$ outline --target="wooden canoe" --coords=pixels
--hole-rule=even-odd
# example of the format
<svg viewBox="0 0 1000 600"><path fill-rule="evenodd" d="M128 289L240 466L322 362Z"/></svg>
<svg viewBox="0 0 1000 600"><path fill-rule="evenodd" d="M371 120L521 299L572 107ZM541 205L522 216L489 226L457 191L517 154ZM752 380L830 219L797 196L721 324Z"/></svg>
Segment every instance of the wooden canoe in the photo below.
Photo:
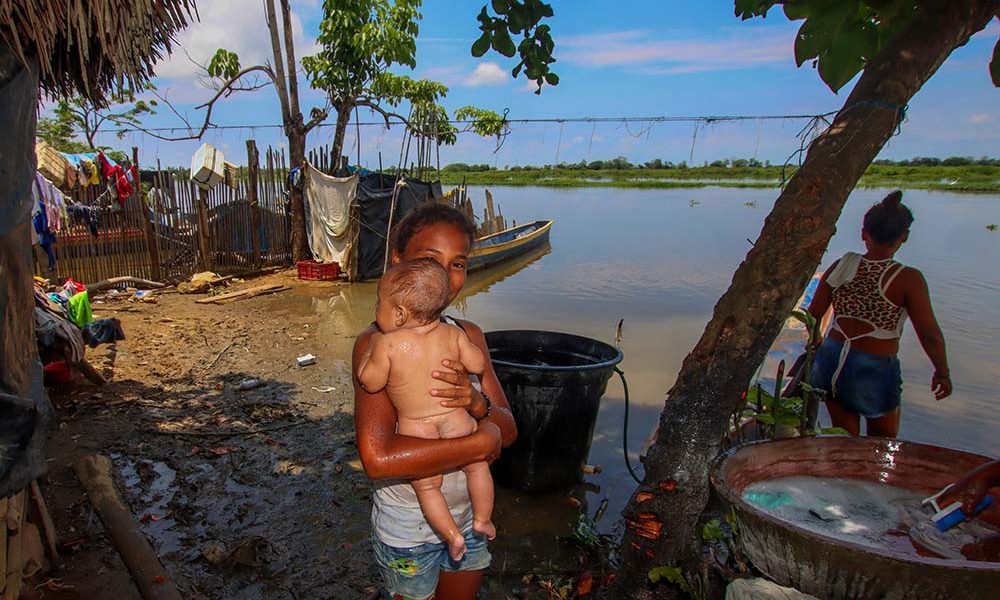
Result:
<svg viewBox="0 0 1000 600"><path fill-rule="evenodd" d="M500 232L479 238L474 242L472 250L468 269L471 271L483 268L514 257L547 244L553 220L539 220L509 228Z"/></svg>

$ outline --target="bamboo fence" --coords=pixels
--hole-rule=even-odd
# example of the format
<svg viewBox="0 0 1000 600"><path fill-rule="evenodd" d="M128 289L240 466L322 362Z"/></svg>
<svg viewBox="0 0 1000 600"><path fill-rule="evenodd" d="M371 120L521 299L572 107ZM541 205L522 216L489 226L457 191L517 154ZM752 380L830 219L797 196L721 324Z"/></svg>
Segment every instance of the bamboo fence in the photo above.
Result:
<svg viewBox="0 0 1000 600"><path fill-rule="evenodd" d="M202 190L189 181L187 173L159 168L142 173L143 186L135 185L133 195L120 205L103 183L74 191L70 196L74 203L100 208L100 221L95 238L85 223L72 223L57 235L55 270L47 271L47 260L40 248L34 247L36 274L57 283L69 278L88 283L119 276L130 276L170 283L187 279L194 273L207 270L222 274L233 274L272 266L287 265L291 263L290 216L286 186L288 172L284 153L268 148L260 158L254 141L247 143L248 165L240 168L234 181L220 184L209 190ZM138 163L137 151L133 149L133 162Z"/></svg>

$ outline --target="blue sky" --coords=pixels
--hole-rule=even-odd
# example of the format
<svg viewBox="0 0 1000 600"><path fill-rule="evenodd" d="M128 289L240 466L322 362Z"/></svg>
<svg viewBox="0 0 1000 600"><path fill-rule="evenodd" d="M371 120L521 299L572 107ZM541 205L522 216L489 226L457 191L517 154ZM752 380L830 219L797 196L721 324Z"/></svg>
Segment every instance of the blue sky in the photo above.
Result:
<svg viewBox="0 0 1000 600"><path fill-rule="evenodd" d="M478 33L475 17L484 1L425 0L414 76L438 79L451 88L444 103L450 110L470 104L500 112L509 108L511 118L807 114L819 114L839 108L851 85L835 96L810 67L795 68L791 45L799 23L788 22L777 9L769 18L743 22L733 16L733 2L553 0L555 15L550 21L556 42L558 87L546 87L539 97L524 79L513 80L508 73L515 62L493 53L475 60L468 50ZM441 149L441 162L485 162L499 166L604 159L622 155L636 162L657 158L676 162L693 158L693 163L746 156L780 163L797 148L802 121L751 121L700 126L692 149L694 124L551 123L517 125L499 153L493 142L464 133L456 146ZM1000 144L1000 92L990 82L986 66L1000 30L995 20L987 30L956 51L912 102L901 134L891 141L881 156L896 159L918 156L997 155ZM265 61L271 52L259 0L204 0L198 4L201 20L179 35L180 48L158 67L157 86L192 123L203 117L194 107L213 93L199 83L196 69L186 55L205 63L219 46L238 51L244 66ZM280 112L274 91L266 89L232 96L217 105L212 122L222 125L279 124ZM199 142L165 142L134 133L120 141L110 134L101 138L106 145L139 145L142 163L187 164ZM375 168L381 151L385 165L398 161L403 128L361 127L361 162ZM245 163L245 139L255 138L260 146L283 146L279 129L244 129L210 133L204 138L222 149L230 162ZM292 0L297 55L312 53L323 9L320 0ZM302 80L302 112L323 104L323 97ZM146 121L149 127L181 126L179 118L164 109ZM312 132L308 146L331 143L333 130L329 127ZM352 125L346 144L353 159L358 149ZM361 122L377 120L363 111Z"/></svg>

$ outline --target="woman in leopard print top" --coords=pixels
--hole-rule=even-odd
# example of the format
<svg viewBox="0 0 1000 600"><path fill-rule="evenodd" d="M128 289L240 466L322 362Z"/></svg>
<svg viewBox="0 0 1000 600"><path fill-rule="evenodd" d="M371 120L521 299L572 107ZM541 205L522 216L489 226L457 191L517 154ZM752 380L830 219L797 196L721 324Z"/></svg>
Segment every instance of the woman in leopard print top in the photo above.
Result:
<svg viewBox="0 0 1000 600"><path fill-rule="evenodd" d="M933 313L926 282L920 271L894 261L893 256L908 238L913 215L901 202L902 192L894 191L866 213L862 233L866 254L849 252L831 266L823 276L808 311L819 321L832 304L833 325L816 353L810 378L811 384L826 394L826 405L834 426L844 428L853 435L860 435L860 418L865 416L868 436L895 437L899 432L901 381L898 353L899 340L906 318L910 318L921 344L934 366L931 389L938 401L950 395L952 388L943 335Z"/></svg>

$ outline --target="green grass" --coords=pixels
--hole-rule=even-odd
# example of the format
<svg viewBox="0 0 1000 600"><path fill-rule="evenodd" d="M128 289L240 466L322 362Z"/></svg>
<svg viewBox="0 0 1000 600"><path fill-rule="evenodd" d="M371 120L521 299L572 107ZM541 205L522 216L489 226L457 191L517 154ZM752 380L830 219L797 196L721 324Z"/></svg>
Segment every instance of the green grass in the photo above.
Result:
<svg viewBox="0 0 1000 600"><path fill-rule="evenodd" d="M442 183L448 185L460 184L501 186L588 187L657 188L689 188L710 186L733 187L777 188L782 180L782 168L778 166L737 168L705 167L662 169L584 170L566 168L476 171L461 171L441 170L440 177ZM986 193L1000 192L1000 167L984 166L897 166L871 165L857 187L941 190L955 192ZM789 177L796 171L793 166L785 170L785 178ZM437 173L431 172L424 178L434 178Z"/></svg>

